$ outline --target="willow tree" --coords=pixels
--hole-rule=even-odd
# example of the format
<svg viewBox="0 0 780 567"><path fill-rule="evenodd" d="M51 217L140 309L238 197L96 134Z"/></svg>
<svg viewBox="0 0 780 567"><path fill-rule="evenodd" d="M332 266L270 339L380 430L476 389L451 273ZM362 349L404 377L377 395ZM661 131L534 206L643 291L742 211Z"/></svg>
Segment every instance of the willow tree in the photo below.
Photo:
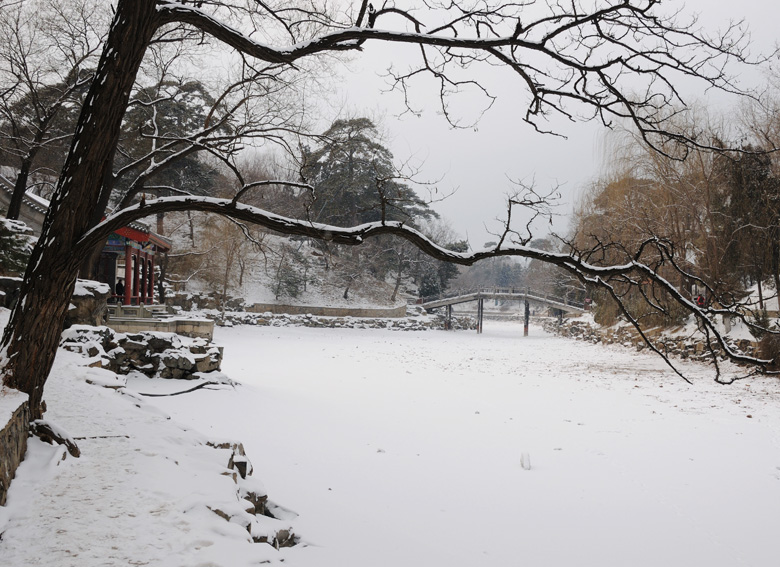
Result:
<svg viewBox="0 0 780 567"><path fill-rule="evenodd" d="M524 122L543 132L549 115L599 120L608 125L615 120L629 120L644 139L662 151L671 151L669 145L702 144L668 128L669 109L682 104L674 84L678 76L697 77L707 88L738 90L724 70L730 59L745 62L745 40L736 24L715 37L698 31L695 23L661 12L661 0L549 1L505 2L403 1L375 7L367 2L206 0L195 2L168 0L116 0L112 21L39 239L23 279L19 300L3 336L0 357L4 385L29 393L32 419L40 417L42 397L81 262L109 233L134 220L166 211L195 210L215 212L287 234L298 234L353 245L380 234L397 234L438 259L467 264L492 256L520 255L558 264L576 275L608 286L610 277L658 281L658 285L667 285L640 259L619 266L599 267L572 255L539 251L515 240L510 222L494 249L469 254L450 252L398 221L383 220L348 229L285 218L241 203L240 199L262 184L245 183L232 199L183 196L162 198L150 203L141 202L111 214L95 226L92 221L104 181L110 178L113 157L136 76L149 46L156 40L171 42L194 36L225 45L244 61L282 65L292 73L305 73L304 60L346 52L359 53L366 42L413 45L419 49L418 65L393 76L399 89L411 89L417 76L426 75L438 82L444 114L449 114L448 95L471 86L490 94L478 83L481 66L501 67L516 82L517 100L528 104ZM668 292L707 322L710 317L673 288Z"/></svg>

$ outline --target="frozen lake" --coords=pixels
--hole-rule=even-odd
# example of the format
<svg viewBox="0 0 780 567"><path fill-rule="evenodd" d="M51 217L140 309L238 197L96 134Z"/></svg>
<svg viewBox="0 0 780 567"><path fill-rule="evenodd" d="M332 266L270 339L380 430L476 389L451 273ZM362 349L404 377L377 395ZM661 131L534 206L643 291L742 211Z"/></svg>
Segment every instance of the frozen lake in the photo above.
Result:
<svg viewBox="0 0 780 567"><path fill-rule="evenodd" d="M695 384L691 387L668 370L659 358L616 347L595 346L549 336L533 326L530 337L522 337L522 325L487 321L481 337L472 332L397 332L374 330L245 327L218 329L215 341L225 346L224 373L243 384L232 391L202 391L155 401L175 418L213 436L241 439L272 500L299 513L295 526L305 545L284 551L285 565L320 567L629 566L771 566L780 558L780 539L776 535L780 501L780 409L777 380L762 378L725 387L713 383L710 369L691 363L683 367Z"/></svg>

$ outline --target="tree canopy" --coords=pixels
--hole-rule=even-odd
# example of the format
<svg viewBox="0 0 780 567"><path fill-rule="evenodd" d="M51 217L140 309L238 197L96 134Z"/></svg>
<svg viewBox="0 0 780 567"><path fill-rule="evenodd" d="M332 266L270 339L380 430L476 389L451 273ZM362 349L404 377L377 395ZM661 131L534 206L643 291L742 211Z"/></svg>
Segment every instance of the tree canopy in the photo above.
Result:
<svg viewBox="0 0 780 567"><path fill-rule="evenodd" d="M161 195L184 193L207 195L212 193L216 177L214 169L199 158L200 146L192 143L192 136L202 131L215 107L216 100L200 80L183 81L164 79L154 85L142 88L135 92L123 122L123 132L119 145L120 152L116 159L116 169L123 172L114 189L116 202L130 203L139 191L145 189L144 184L131 187L141 177L148 179L149 191ZM222 136L224 141L233 140L230 125L223 123L214 133L216 137Z"/></svg>
<svg viewBox="0 0 780 567"><path fill-rule="evenodd" d="M376 126L369 118L337 119L321 136L322 141L317 148L304 148L302 175L313 187L312 199L308 206L309 216L315 222L338 225L350 225L383 220L414 222L438 216L405 182L405 175L395 167L391 151L380 142Z"/></svg>

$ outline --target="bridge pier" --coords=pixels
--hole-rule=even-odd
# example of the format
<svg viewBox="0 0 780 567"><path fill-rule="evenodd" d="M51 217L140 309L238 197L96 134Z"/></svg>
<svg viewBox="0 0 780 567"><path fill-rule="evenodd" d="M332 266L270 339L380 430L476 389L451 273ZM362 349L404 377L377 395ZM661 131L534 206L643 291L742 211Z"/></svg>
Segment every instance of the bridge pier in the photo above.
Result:
<svg viewBox="0 0 780 567"><path fill-rule="evenodd" d="M477 306L477 333L481 335L483 328L484 303L484 298L479 298Z"/></svg>
<svg viewBox="0 0 780 567"><path fill-rule="evenodd" d="M529 333L530 305L527 299L524 302L524 337L528 337Z"/></svg>
<svg viewBox="0 0 780 567"><path fill-rule="evenodd" d="M451 330L452 328L452 306L451 304L446 306L445 311L445 322L444 324L445 330Z"/></svg>

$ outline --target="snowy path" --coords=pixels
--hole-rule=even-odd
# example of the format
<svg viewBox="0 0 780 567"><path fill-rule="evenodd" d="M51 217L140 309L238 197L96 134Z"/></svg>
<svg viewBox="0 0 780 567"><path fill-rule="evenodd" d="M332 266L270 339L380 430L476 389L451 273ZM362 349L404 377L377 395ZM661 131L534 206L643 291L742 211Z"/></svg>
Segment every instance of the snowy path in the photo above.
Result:
<svg viewBox="0 0 780 567"><path fill-rule="evenodd" d="M82 567L144 565L171 567L256 565L277 555L270 546L250 543L246 530L219 518L205 507L235 502L236 485L225 473L228 454L205 445L206 437L171 422L161 410L125 394L86 383L84 378L111 382L116 376L107 371L80 367L81 356L61 350L46 389L48 410L45 416L76 438L82 453L80 459L63 458L64 449L33 440L9 492L8 508L0 508L0 567ZM3 514L11 514L10 522Z"/></svg>
<svg viewBox="0 0 780 567"><path fill-rule="evenodd" d="M420 333L292 328L237 328L220 330L217 339L226 346L225 373L244 384L234 392L202 392L158 400L163 409L207 434L241 439L272 498L300 514L295 527L309 546L283 550L286 564L303 567L564 566L775 566L780 553L776 529L780 505L780 398L777 380L758 379L729 387L715 386L704 367L686 366L696 385L690 387L666 370L659 359L624 349L588 345L544 335L538 328L526 339L518 325L489 322L484 334L432 332ZM530 454L532 470L522 469L521 454Z"/></svg>

